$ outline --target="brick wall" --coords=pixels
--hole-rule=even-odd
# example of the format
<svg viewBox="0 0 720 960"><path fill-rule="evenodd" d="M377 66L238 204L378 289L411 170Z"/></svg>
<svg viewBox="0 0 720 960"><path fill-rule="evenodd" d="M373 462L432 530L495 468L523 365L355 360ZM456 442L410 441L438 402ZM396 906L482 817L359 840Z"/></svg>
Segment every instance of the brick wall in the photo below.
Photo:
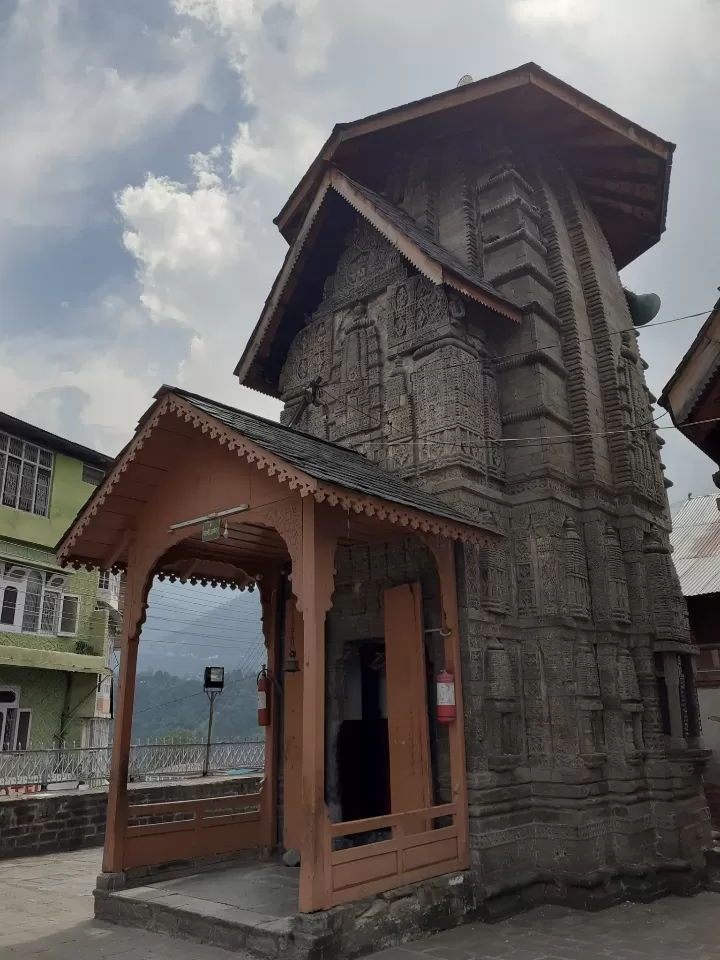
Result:
<svg viewBox="0 0 720 960"><path fill-rule="evenodd" d="M0 859L72 850L102 845L104 838L108 790L96 789L60 793L50 792L26 796L0 799ZM130 787L131 803L163 802L250 793L258 788L260 778L253 776L232 778L225 777L149 785L134 785Z"/></svg>

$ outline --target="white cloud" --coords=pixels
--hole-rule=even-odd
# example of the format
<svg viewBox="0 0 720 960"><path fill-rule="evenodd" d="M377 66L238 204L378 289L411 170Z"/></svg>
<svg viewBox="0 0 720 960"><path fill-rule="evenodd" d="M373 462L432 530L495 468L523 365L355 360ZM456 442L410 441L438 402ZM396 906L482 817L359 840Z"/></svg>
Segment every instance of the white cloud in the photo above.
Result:
<svg viewBox="0 0 720 960"><path fill-rule="evenodd" d="M263 217L257 194L247 187L222 182L217 171L222 155L217 149L212 155L193 157L194 181L186 186L150 175L140 187L127 187L119 196L116 204L125 224L124 243L136 259L140 299L152 324L187 327L187 352L174 376L184 386L233 403L245 402L267 414L277 414L277 406L238 386L231 373L257 316L272 279L274 265L283 245Z"/></svg>
<svg viewBox="0 0 720 960"><path fill-rule="evenodd" d="M93 349L82 343L66 344L67 351L59 354L48 350L40 336L13 339L12 350L0 342L0 408L74 440L95 446L107 453L115 454L125 442L158 385L147 367L138 366L135 373L128 373L120 353L114 349ZM70 411L66 411L64 402L71 395L75 398ZM77 351L78 363L74 365L72 359L73 347Z"/></svg>
<svg viewBox="0 0 720 960"><path fill-rule="evenodd" d="M531 25L542 23L561 21L566 22L585 22L592 19L597 13L600 5L598 0L514 0L511 6L512 14L519 23Z"/></svg>
<svg viewBox="0 0 720 960"><path fill-rule="evenodd" d="M160 75L114 76L111 64L67 52L50 21L38 24L47 63L34 87L22 92L22 115L0 118L0 136L17 136L18 157L0 156L0 173L18 188L9 201L13 217L37 216L49 182L47 217L90 171L130 143L144 139L202 97L211 49L236 71L238 110L215 149L189 155L187 183L169 179L162 168L117 192L116 205L125 247L136 262L136 291L104 290L97 306L104 323L114 323L124 337L97 352L79 344L75 366L45 350L38 374L53 389L77 382L89 397L82 417L120 437L163 379L268 415L278 407L258 394L239 388L231 373L260 312L286 248L271 221L334 125L454 86L462 73L482 77L532 60L644 126L681 143L675 163L670 229L663 243L629 272L638 289L657 288L670 315L690 312L715 298L714 256L710 242L691 253L687 239L711 209L720 208L720 186L710 174L701 189L696 170L719 136L712 129L719 70L713 44L720 22L720 5L704 0L678 8L674 0L483 0L447 0L442 6L399 0L282 0L166 0L178 16L167 39L158 41L170 68ZM693 331L680 325L642 337L655 393ZM1 358L0 406L33 392ZM674 442L669 467L687 487L691 458L675 452ZM112 380L113 411L103 411L103 385L90 367ZM158 350L158 336L167 334L174 349ZM34 25L29 17L23 28L26 43ZM205 30L208 47L191 37ZM680 219L682 237L672 228ZM694 282L682 283L683 270Z"/></svg>
<svg viewBox="0 0 720 960"><path fill-rule="evenodd" d="M85 213L82 192L107 173L107 161L130 147L166 130L193 104L203 101L211 62L207 50L196 45L188 29L153 36L157 70L120 71L89 37L74 36L67 22L72 18L74 5L55 0L21 0L0 37L0 87L5 105L0 114L0 195L1 202L0 246L13 241L16 227L53 225L67 228L80 221Z"/></svg>

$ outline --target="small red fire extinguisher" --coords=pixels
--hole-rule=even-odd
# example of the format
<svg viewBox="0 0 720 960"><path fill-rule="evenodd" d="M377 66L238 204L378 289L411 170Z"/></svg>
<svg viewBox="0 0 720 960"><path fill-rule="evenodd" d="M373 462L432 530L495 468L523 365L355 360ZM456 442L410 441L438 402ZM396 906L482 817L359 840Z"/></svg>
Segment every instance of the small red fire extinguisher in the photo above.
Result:
<svg viewBox="0 0 720 960"><path fill-rule="evenodd" d="M455 720L456 716L455 687L454 678L449 672L442 670L437 677L436 686L437 708L437 720L441 723L449 723Z"/></svg>
<svg viewBox="0 0 720 960"><path fill-rule="evenodd" d="M270 725L270 695L271 683L265 666L263 665L260 672L257 677L257 725L262 727Z"/></svg>

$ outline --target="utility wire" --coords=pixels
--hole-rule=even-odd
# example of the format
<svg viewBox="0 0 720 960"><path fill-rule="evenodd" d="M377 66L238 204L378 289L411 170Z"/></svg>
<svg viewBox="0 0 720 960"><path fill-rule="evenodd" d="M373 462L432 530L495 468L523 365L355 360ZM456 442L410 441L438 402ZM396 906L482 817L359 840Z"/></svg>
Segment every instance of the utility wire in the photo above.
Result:
<svg viewBox="0 0 720 960"><path fill-rule="evenodd" d="M498 356L486 357L459 362L445 367L445 371L463 366L469 366L479 363L494 365L501 361L534 354L539 352L563 347L563 341L557 340L545 345L532 347L525 350ZM657 327L706 315L712 311L704 310L695 313L646 324L640 329L644 330L650 327ZM353 408L364 416L378 427L384 428L384 424L354 403ZM347 405L351 402L349 397L343 398L335 396L324 386L319 387L332 400ZM628 332L638 333L638 328L632 326L614 331L608 331L609 335L613 336ZM595 342L597 338L593 335L573 341L576 343ZM417 441L398 441L396 445L412 444ZM423 368L433 363L442 362L437 359L427 361ZM495 442L503 442L489 437L482 437ZM565 440L579 435L571 435L560 439ZM410 371L410 377L414 376L419 371ZM521 440L529 438L506 438L510 440ZM431 441L437 443L452 443L448 441ZM361 377L360 380L369 380L369 377Z"/></svg>
<svg viewBox="0 0 720 960"><path fill-rule="evenodd" d="M260 645L260 639L237 641L232 644L218 644L214 642L213 638L208 638L207 643L197 643L174 640L167 640L152 638L146 638L142 639L142 634L139 642L142 644L148 644L159 643L171 645L183 645L196 647L205 649L211 646L215 649L236 649L238 645L255 647Z"/></svg>
<svg viewBox="0 0 720 960"><path fill-rule="evenodd" d="M222 631L239 633L246 632L255 628L257 624L250 621L243 621L241 622L229 620L224 622L232 625L227 626L223 625L217 627L213 626L208 628L210 632ZM178 623L196 627L204 629L203 623L204 617L197 619L180 619L155 615L151 608L146 615L148 621ZM220 621L214 621L215 624Z"/></svg>
<svg viewBox="0 0 720 960"><path fill-rule="evenodd" d="M204 691L199 691L196 693L188 694L181 697L148 707L133 712L133 717L137 715L187 700L195 697L204 695ZM251 679L251 674L247 674L238 679L229 681L224 685L224 689L234 684L241 683ZM240 667L232 671L236 672Z"/></svg>
<svg viewBox="0 0 720 960"><path fill-rule="evenodd" d="M471 448L477 448L479 442L487 441L491 444L510 443L527 443L570 442L577 439L635 433L649 430L672 429L680 429L674 426L652 426L659 420L668 414L666 410L656 418L646 421L635 427L630 427L619 430L576 433L530 437L491 437L485 434L480 434L467 442L452 441L437 439L429 437L420 440L396 441L389 441L385 442L386 447L403 446L421 446L425 444L431 444L449 446L455 449L464 447ZM331 398L343 403L348 403L350 399L342 400L329 394L326 388L322 388ZM368 416L366 412L355 406L358 411ZM383 426L379 421L375 421L378 426ZM455 426L446 429L457 429Z"/></svg>
<svg viewBox="0 0 720 960"><path fill-rule="evenodd" d="M218 634L213 631L203 632L187 631L180 629L166 629L162 627L154 627L145 623L142 628L141 635L147 630L158 632L164 636L179 634L189 637L196 637L201 639L215 637L220 640L229 641L240 644L245 644L253 642L254 637L247 635L235 639L230 635L222 635Z"/></svg>

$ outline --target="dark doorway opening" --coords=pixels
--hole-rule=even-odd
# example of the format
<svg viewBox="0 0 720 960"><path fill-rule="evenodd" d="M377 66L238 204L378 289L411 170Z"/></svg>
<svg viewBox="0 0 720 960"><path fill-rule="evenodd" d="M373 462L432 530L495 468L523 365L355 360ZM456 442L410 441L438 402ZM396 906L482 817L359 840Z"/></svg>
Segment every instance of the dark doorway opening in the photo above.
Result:
<svg viewBox="0 0 720 960"><path fill-rule="evenodd" d="M361 714L360 719L348 719L341 724L337 744L337 758L342 816L343 821L351 821L390 814L390 780L387 714L385 703L385 641L372 641L363 644L359 649L360 692Z"/></svg>

